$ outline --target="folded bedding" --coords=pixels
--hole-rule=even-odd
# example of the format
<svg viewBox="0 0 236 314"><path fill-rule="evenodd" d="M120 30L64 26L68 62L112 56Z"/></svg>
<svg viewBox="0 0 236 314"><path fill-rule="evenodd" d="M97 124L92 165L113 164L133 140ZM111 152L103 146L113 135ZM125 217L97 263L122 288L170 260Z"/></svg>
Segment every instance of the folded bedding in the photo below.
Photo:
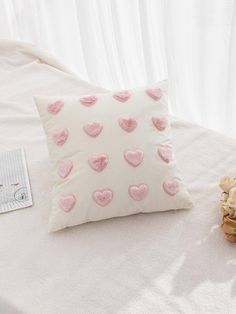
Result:
<svg viewBox="0 0 236 314"><path fill-rule="evenodd" d="M49 234L47 228L51 202L51 192L53 183L50 175L51 169L45 136L36 107L33 101L33 95L54 96L66 96L102 94L106 91L81 80L53 57L35 47L18 42L2 40L0 44L0 140L2 151L23 146L25 150L34 204L31 208L23 209L0 215L0 313L161 313L235 313L236 301L236 274L235 270L236 258L235 247L224 239L220 226L220 214L218 208L218 199L219 191L217 183L221 175L236 176L236 142L219 134L175 118L171 118L172 134L177 163L191 195L194 205L191 211L166 212L142 214L90 223Z"/></svg>

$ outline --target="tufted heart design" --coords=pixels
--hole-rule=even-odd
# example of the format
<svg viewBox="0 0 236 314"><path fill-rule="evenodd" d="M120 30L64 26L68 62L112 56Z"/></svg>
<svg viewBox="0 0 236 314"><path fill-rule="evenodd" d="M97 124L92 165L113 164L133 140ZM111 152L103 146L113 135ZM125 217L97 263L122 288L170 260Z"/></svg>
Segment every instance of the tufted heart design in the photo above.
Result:
<svg viewBox="0 0 236 314"><path fill-rule="evenodd" d="M83 129L86 134L92 137L97 137L101 132L103 128L102 124L98 122L91 122L93 123L88 123L83 126Z"/></svg>
<svg viewBox="0 0 236 314"><path fill-rule="evenodd" d="M160 117L154 116L156 117L152 117L152 121L155 127L160 131L164 131L166 128L168 123L168 119L164 116L158 116Z"/></svg>
<svg viewBox="0 0 236 314"><path fill-rule="evenodd" d="M148 187L146 184L141 184L139 185L133 185L129 186L128 192L131 198L132 198L137 201L141 201L142 200L147 196L149 188Z"/></svg>
<svg viewBox="0 0 236 314"><path fill-rule="evenodd" d="M113 94L113 98L121 102L126 102L131 96L131 95L130 91L126 90L122 90L124 91L117 92Z"/></svg>
<svg viewBox="0 0 236 314"><path fill-rule="evenodd" d="M74 195L72 194L63 194L60 196L59 203L59 207L66 212L69 212L74 206L76 202L76 199Z"/></svg>
<svg viewBox="0 0 236 314"><path fill-rule="evenodd" d="M169 163L172 159L173 158L172 149L170 147L166 146L160 146L157 150L157 152L161 159L167 163Z"/></svg>
<svg viewBox="0 0 236 314"><path fill-rule="evenodd" d="M179 181L177 179L174 179L170 180L164 181L163 186L164 191L171 196L173 196L178 193L179 189Z"/></svg>
<svg viewBox="0 0 236 314"><path fill-rule="evenodd" d="M109 204L113 198L113 194L112 190L108 189L101 189L103 190L98 190L94 191L93 196L94 201L99 205L101 206L105 206Z"/></svg>
<svg viewBox="0 0 236 314"><path fill-rule="evenodd" d="M153 100L157 101L161 98L163 93L161 89L157 88L148 88L150 89L146 89L146 94L152 98Z"/></svg>
<svg viewBox="0 0 236 314"><path fill-rule="evenodd" d="M47 111L48 109L48 112L55 115L56 114L61 110L64 105L64 102L63 102L59 100L57 101L56 101L52 103L48 104Z"/></svg>
<svg viewBox="0 0 236 314"><path fill-rule="evenodd" d="M71 160L64 160L60 162L58 168L58 175L62 178L64 179L65 178L69 175L73 167L73 164Z"/></svg>
<svg viewBox="0 0 236 314"><path fill-rule="evenodd" d="M124 118L119 118L119 124L121 128L127 132L132 132L137 126L137 122L135 118L129 117L122 117Z"/></svg>
<svg viewBox="0 0 236 314"><path fill-rule="evenodd" d="M58 145L58 146L62 146L67 140L69 133L67 129L61 129L54 131L54 132L52 136L54 143Z"/></svg>
<svg viewBox="0 0 236 314"><path fill-rule="evenodd" d="M90 157L88 160L88 162L92 169L93 169L98 172L100 172L104 170L108 163L109 159L108 155L106 154L98 154L100 155L95 155Z"/></svg>
<svg viewBox="0 0 236 314"><path fill-rule="evenodd" d="M137 149L135 150L128 150L124 152L124 157L127 162L134 167L136 167L143 161L144 153L142 150Z"/></svg>
<svg viewBox="0 0 236 314"><path fill-rule="evenodd" d="M80 103L84 105L84 106L88 106L88 107L93 105L97 102L98 98L95 96L88 96L80 98Z"/></svg>

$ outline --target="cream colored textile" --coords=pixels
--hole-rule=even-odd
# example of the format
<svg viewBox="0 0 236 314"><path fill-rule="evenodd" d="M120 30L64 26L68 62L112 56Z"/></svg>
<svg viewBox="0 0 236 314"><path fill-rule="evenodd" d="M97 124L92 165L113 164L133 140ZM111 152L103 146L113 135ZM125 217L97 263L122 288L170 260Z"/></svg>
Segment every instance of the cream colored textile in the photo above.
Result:
<svg viewBox="0 0 236 314"><path fill-rule="evenodd" d="M234 314L236 306L236 275L235 271L236 255L235 247L224 240L223 234L219 227L220 215L218 208L219 190L217 184L220 176L227 174L235 177L236 169L236 145L235 141L197 126L176 120L172 121L172 126L177 162L192 196L194 205L193 210L185 211L143 214L86 224L51 234L46 231L50 210L51 170L48 155L45 136L32 98L34 94L86 94L102 90L80 81L51 57L44 53L20 43L0 41L0 139L1 151L21 146L25 146L34 201L34 207L0 215L0 313L29 314L42 314L139 313L174 313Z"/></svg>

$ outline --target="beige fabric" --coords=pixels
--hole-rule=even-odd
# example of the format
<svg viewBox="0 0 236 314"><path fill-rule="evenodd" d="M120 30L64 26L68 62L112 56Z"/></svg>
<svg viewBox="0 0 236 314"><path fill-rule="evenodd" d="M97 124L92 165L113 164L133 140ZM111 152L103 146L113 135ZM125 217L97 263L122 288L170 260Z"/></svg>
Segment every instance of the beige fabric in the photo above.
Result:
<svg viewBox="0 0 236 314"><path fill-rule="evenodd" d="M236 143L232 140L197 126L176 120L172 122L177 161L191 193L195 206L191 211L167 212L132 216L87 224L52 234L48 234L47 227L50 208L50 167L45 138L32 98L32 94L67 94L95 92L101 90L81 81L69 73L52 58L47 55L20 43L0 41L0 136L1 150L9 149L21 146L25 147L35 206L30 208L0 215L0 313L54 314L101 313L205 313L234 314L236 306L236 275L235 271L236 255L235 247L224 240L222 232L219 227L220 219L218 208L219 191L217 184L219 177L226 174L236 176Z"/></svg>

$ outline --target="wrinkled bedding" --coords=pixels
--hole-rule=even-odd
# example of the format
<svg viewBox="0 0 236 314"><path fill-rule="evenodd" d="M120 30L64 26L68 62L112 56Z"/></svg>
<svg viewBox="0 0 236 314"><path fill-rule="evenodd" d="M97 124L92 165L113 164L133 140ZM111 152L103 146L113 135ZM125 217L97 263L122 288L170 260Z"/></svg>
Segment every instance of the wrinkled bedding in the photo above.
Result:
<svg viewBox="0 0 236 314"><path fill-rule="evenodd" d="M52 184L50 177L50 166L46 142L37 111L32 99L32 95L68 95L89 94L95 92L105 92L102 88L97 87L82 81L51 56L31 46L13 41L0 41L0 150L6 150L22 146L25 148L34 202L33 207L0 215L0 313L48 314L107 313L220 313L228 314L235 313L236 305L236 246L225 241L220 225L221 216L218 209L219 191L217 183L221 175L236 175L236 141L195 125L173 118L172 127L178 165L189 188L195 207L188 211L143 214L86 224L51 234L46 231L50 208L50 191Z"/></svg>

